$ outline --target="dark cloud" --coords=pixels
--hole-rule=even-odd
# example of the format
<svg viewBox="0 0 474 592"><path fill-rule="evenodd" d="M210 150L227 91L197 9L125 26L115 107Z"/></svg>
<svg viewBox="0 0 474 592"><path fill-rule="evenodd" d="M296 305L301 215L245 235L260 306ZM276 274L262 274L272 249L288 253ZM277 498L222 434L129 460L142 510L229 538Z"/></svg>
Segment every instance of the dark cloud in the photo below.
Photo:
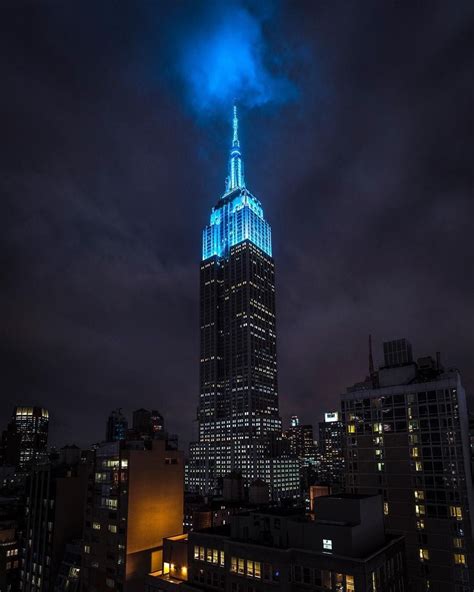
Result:
<svg viewBox="0 0 474 592"><path fill-rule="evenodd" d="M5 423L15 403L39 403L51 408L53 441L86 443L102 438L106 414L114 407L157 406L184 440L192 437L198 390L198 272L201 232L214 202L223 190L230 123L219 114L196 121L182 77L182 52L219 22L218 3L142 3L133 7L107 2L98 4L10 3L2 19L0 119L3 139L0 158L1 222L1 423ZM249 52L271 79L285 80L299 92L291 102L273 101L242 113L242 139L248 184L261 199L272 227L278 278L278 315L281 406L285 414L299 413L306 421L317 421L325 410L336 407L340 391L366 374L368 332L373 333L379 359L381 340L407 335L419 355L441 350L446 363L461 368L467 388L473 391L474 287L472 132L474 7L468 2L419 4L298 2L265 5L244 3L230 5L257 26Z"/></svg>

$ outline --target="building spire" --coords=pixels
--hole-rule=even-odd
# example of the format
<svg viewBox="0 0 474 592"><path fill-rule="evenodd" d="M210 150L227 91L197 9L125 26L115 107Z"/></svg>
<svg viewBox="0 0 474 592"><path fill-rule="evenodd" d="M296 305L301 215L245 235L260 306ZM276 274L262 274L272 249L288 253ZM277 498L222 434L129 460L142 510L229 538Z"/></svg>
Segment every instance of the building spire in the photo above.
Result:
<svg viewBox="0 0 474 592"><path fill-rule="evenodd" d="M245 186L243 165L238 134L238 123L237 106L234 102L233 111L233 136L229 162L229 173L226 182L226 192L232 191L237 188L244 188Z"/></svg>
<svg viewBox="0 0 474 592"><path fill-rule="evenodd" d="M368 342L369 346L369 376L372 377L374 373L374 366L372 350L372 337L370 333Z"/></svg>

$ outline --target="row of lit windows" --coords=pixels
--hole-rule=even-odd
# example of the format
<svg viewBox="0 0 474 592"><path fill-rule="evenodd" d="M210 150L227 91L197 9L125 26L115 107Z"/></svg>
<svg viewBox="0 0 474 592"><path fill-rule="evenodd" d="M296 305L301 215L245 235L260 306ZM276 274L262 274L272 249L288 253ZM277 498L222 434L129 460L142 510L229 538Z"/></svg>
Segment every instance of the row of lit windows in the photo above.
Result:
<svg viewBox="0 0 474 592"><path fill-rule="evenodd" d="M223 550L221 550L210 548L206 548L202 546L194 545L194 559L201 561L206 561L210 563L224 567L225 561L225 555Z"/></svg>

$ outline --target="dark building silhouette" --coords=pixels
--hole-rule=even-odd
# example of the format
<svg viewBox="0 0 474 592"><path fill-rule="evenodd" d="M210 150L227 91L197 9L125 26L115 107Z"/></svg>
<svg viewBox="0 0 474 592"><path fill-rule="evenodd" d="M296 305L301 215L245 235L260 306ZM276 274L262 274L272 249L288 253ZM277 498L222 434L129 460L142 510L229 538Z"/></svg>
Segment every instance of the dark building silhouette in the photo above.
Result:
<svg viewBox="0 0 474 592"><path fill-rule="evenodd" d="M247 485L258 477L270 484L272 498L299 496L299 479L297 462L272 453L270 439L282 436L282 424L279 412L277 377L274 261L272 255L271 230L259 201L246 187L238 133L237 113L234 107L233 133L226 190L212 211L209 225L204 229L200 282L200 392L198 409L199 441L191 445L187 481L190 490L206 494L221 491L221 477L238 469Z"/></svg>
<svg viewBox="0 0 474 592"><path fill-rule="evenodd" d="M121 407L117 409L112 411L107 421L106 430L106 442L112 442L124 440L127 438L128 422L126 418L122 413Z"/></svg>
<svg viewBox="0 0 474 592"><path fill-rule="evenodd" d="M53 590L65 552L66 546L71 541L82 537L83 520L87 488L88 468L87 463L80 463L73 466L42 463L32 468L26 482L26 505L25 528L23 534L21 556L22 561L21 576L21 592L48 592Z"/></svg>
<svg viewBox="0 0 474 592"><path fill-rule="evenodd" d="M156 410L149 410L141 408L133 412L132 431L132 435L137 438L148 439L152 439L160 437L164 434L164 420L162 415ZM128 437L130 440L130 433Z"/></svg>
<svg viewBox="0 0 474 592"><path fill-rule="evenodd" d="M473 588L472 519L472 482L470 461L468 417L465 393L458 370L443 370L439 358L423 357L414 362L410 344L404 339L384 343L384 365L365 380L349 388L342 396L343 419L346 426L346 488L348 492L367 493L380 492L383 496L386 529L405 534L408 572L413 592L442 592L447 591L466 592Z"/></svg>
<svg viewBox="0 0 474 592"><path fill-rule="evenodd" d="M403 537L385 534L383 520L381 496L344 495L319 497L313 520L294 510L259 510L237 514L231 517L229 525L172 537L164 542L162 573L151 574L147 580L145 592L174 591L178 585L182 592L201 590L254 591L270 590L294 592L306 590L321 590L345 592L398 592L406 590L404 546Z"/></svg>
<svg viewBox="0 0 474 592"><path fill-rule="evenodd" d="M0 592L15 592L19 586L20 560L20 547L18 539L18 531L16 522L8 520L2 520L0 523Z"/></svg>

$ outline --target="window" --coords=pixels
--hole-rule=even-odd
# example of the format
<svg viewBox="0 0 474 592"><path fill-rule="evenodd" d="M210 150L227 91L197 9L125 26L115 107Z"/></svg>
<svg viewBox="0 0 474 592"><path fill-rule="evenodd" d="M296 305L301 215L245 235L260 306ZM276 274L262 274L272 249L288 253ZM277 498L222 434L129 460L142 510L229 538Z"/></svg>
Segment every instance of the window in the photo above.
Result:
<svg viewBox="0 0 474 592"><path fill-rule="evenodd" d="M254 562L250 560L247 560L247 572L246 572L248 577L253 577L254 575Z"/></svg>
<svg viewBox="0 0 474 592"><path fill-rule="evenodd" d="M425 514L425 506L416 504L415 506L415 510L416 516L424 516Z"/></svg>
<svg viewBox="0 0 474 592"><path fill-rule="evenodd" d="M213 549L213 558L212 562L215 564L218 564L219 562L219 551L217 549Z"/></svg>
<svg viewBox="0 0 474 592"><path fill-rule="evenodd" d="M208 548L207 550L206 557L207 562L212 563L213 556L212 549Z"/></svg>
<svg viewBox="0 0 474 592"><path fill-rule="evenodd" d="M350 575L346 575L345 577L346 583L346 592L355 592L354 576Z"/></svg>
<svg viewBox="0 0 474 592"><path fill-rule="evenodd" d="M84 553L89 554L90 552L90 546L88 545L84 545Z"/></svg>
<svg viewBox="0 0 474 592"><path fill-rule="evenodd" d="M254 577L257 579L261 579L261 562L254 561Z"/></svg>
<svg viewBox="0 0 474 592"><path fill-rule="evenodd" d="M332 551L333 546L332 545L332 540L328 539L323 539L323 549L326 550Z"/></svg>
<svg viewBox="0 0 474 592"><path fill-rule="evenodd" d="M414 492L414 496L416 500L424 500L425 498L425 496L424 491L420 490L415 490Z"/></svg>
<svg viewBox="0 0 474 592"><path fill-rule="evenodd" d="M428 549L422 548L420 548L419 551L419 557L421 561L424 561L429 559L429 553Z"/></svg>
<svg viewBox="0 0 474 592"><path fill-rule="evenodd" d="M199 559L199 546L195 545L194 548L194 559Z"/></svg>
<svg viewBox="0 0 474 592"><path fill-rule="evenodd" d="M112 524L109 524L108 527L109 532L114 533L114 534L117 533L117 526Z"/></svg>
<svg viewBox="0 0 474 592"><path fill-rule="evenodd" d="M457 506L450 506L450 516L455 518L458 520L462 520L462 511L461 507Z"/></svg>
<svg viewBox="0 0 474 592"><path fill-rule="evenodd" d="M92 528L95 530L100 530L101 526L100 523L94 522L93 521Z"/></svg>
<svg viewBox="0 0 474 592"><path fill-rule="evenodd" d="M418 471L422 471L422 463L420 461L416 461L415 464L415 470Z"/></svg>
<svg viewBox="0 0 474 592"><path fill-rule="evenodd" d="M454 556L454 561L456 565L466 565L466 559L464 554L459 554L455 553Z"/></svg>
<svg viewBox="0 0 474 592"><path fill-rule="evenodd" d="M456 548L462 548L463 546L463 541L461 538L455 537L453 539L453 546Z"/></svg>
<svg viewBox="0 0 474 592"><path fill-rule="evenodd" d="M244 575L245 571L245 563L244 559L240 558L238 558L238 574L240 575Z"/></svg>
<svg viewBox="0 0 474 592"><path fill-rule="evenodd" d="M115 581L111 578L106 578L106 586L110 588L114 588L115 586Z"/></svg>
<svg viewBox="0 0 474 592"><path fill-rule="evenodd" d="M220 553L220 566L223 567L224 567L225 563L225 556L224 551L221 550Z"/></svg>
<svg viewBox="0 0 474 592"><path fill-rule="evenodd" d="M237 558L235 557L231 557L231 564L230 571L233 573L237 573Z"/></svg>
<svg viewBox="0 0 474 592"><path fill-rule="evenodd" d="M205 548L202 546L200 546L199 549L199 560L204 561L205 559Z"/></svg>
<svg viewBox="0 0 474 592"><path fill-rule="evenodd" d="M388 502L384 502L384 515L388 515L389 513L389 506Z"/></svg>

